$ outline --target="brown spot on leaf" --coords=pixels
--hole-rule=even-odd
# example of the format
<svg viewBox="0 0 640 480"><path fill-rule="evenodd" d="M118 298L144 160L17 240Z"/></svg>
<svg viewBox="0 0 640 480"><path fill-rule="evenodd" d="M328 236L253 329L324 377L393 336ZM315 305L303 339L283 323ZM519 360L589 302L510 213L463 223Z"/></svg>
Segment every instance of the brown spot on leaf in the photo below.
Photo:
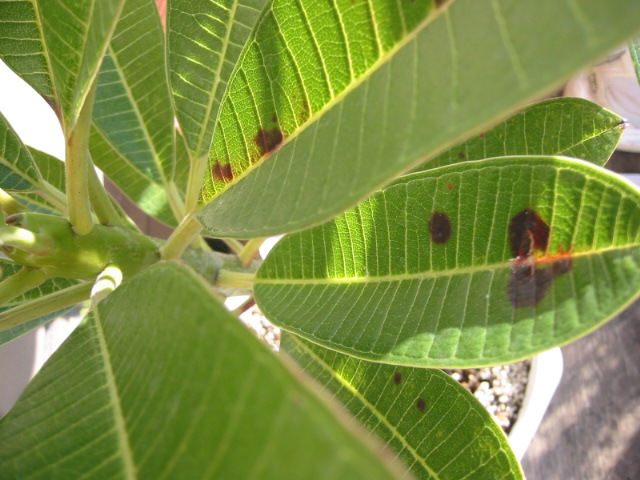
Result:
<svg viewBox="0 0 640 480"><path fill-rule="evenodd" d="M426 408L426 403L425 399L421 398L418 398L416 402L416 407L419 411L424 412Z"/></svg>
<svg viewBox="0 0 640 480"><path fill-rule="evenodd" d="M260 150L261 154L264 155L270 154L278 148L282 142L284 138L282 131L277 128L273 128L268 130L261 128L255 136L254 141Z"/></svg>
<svg viewBox="0 0 640 480"><path fill-rule="evenodd" d="M441 244L445 244L449 239L451 235L451 224L447 215L441 212L436 212L432 214L429 223L429 229L431 238L434 243Z"/></svg>
<svg viewBox="0 0 640 480"><path fill-rule="evenodd" d="M231 163L221 164L220 161L216 161L212 168L212 174L214 179L218 181L228 182L233 180L234 176L233 169Z"/></svg>
<svg viewBox="0 0 640 480"><path fill-rule="evenodd" d="M465 158L465 154L463 152L459 152L457 156L458 156L459 159L463 159Z"/></svg>
<svg viewBox="0 0 640 480"><path fill-rule="evenodd" d="M449 191L453 190L455 187L454 183L450 181L448 183L447 181L446 187Z"/></svg>
<svg viewBox="0 0 640 480"><path fill-rule="evenodd" d="M400 385L402 381L402 376L401 372L397 371L394 374L394 382L396 385Z"/></svg>
<svg viewBox="0 0 640 480"><path fill-rule="evenodd" d="M509 225L509 240L514 258L508 285L508 297L515 308L533 306L539 303L545 296L554 279L570 271L572 267L571 251L565 253L562 249L556 254L552 255L548 253L550 227L534 210L528 208L513 216ZM544 254L540 256L534 255L536 251L540 251Z"/></svg>
<svg viewBox="0 0 640 480"><path fill-rule="evenodd" d="M552 283L555 278L570 271L572 266L572 262L570 257L550 261L550 263L542 259L536 261L532 256L531 260L514 264L511 271L508 287L508 295L511 302L515 308L533 306L539 303L543 299Z"/></svg>
<svg viewBox="0 0 640 480"><path fill-rule="evenodd" d="M6 217L4 222L8 225L13 225L20 226L21 222L23 218L23 215L19 213L15 214L13 214Z"/></svg>
<svg viewBox="0 0 640 480"><path fill-rule="evenodd" d="M481 138L485 138L486 134L483 132L484 133L480 133L479 137Z"/></svg>
<svg viewBox="0 0 640 480"><path fill-rule="evenodd" d="M509 238L513 256L517 258L523 258L532 255L534 250L546 251L548 245L550 230L548 225L535 211L530 208L526 209L513 216L509 225Z"/></svg>
<svg viewBox="0 0 640 480"><path fill-rule="evenodd" d="M448 1L446 0L434 0L436 7L440 7L446 3Z"/></svg>

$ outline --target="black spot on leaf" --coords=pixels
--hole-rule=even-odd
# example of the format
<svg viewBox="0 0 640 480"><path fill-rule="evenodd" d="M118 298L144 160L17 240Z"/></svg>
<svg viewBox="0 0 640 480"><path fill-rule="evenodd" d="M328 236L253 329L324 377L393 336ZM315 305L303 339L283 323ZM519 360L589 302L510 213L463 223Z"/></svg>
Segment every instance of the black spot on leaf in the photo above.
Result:
<svg viewBox="0 0 640 480"><path fill-rule="evenodd" d="M464 159L465 158L465 154L463 152L459 152L458 154L458 158L460 159Z"/></svg>
<svg viewBox="0 0 640 480"><path fill-rule="evenodd" d="M397 371L394 374L394 382L396 385L400 385L402 381L402 376L401 372Z"/></svg>
<svg viewBox="0 0 640 480"><path fill-rule="evenodd" d="M426 403L425 399L421 398L418 398L416 402L416 407L419 411L424 412L426 408Z"/></svg>
<svg viewBox="0 0 640 480"><path fill-rule="evenodd" d="M558 276L566 273L571 270L572 264L571 257L553 261L546 266L540 266L542 262L529 261L515 264L512 268L508 288L508 294L510 302L517 308L533 306L539 303L545 296L554 279Z"/></svg>
<svg viewBox="0 0 640 480"><path fill-rule="evenodd" d="M445 213L439 212L432 213L429 223L429 229L432 241L438 244L444 244L450 239L452 228L448 217Z"/></svg>

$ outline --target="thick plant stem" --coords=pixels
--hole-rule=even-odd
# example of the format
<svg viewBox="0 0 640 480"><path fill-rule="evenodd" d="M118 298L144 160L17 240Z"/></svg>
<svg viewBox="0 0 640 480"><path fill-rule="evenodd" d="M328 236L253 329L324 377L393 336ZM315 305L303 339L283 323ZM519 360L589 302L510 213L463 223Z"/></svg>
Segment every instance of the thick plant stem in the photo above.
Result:
<svg viewBox="0 0 640 480"><path fill-rule="evenodd" d="M208 161L208 155L203 155L194 159L192 157L190 164L190 168L185 201L185 211L191 211L196 210Z"/></svg>
<svg viewBox="0 0 640 480"><path fill-rule="evenodd" d="M0 306L4 306L10 301L32 289L37 287L47 279L46 275L41 269L32 269L26 267L1 282L0 283Z"/></svg>
<svg viewBox="0 0 640 480"><path fill-rule="evenodd" d="M88 182L90 203L93 208L100 223L106 225L127 225L124 215L116 209L111 197L100 180L94 168L90 167L88 171Z"/></svg>
<svg viewBox="0 0 640 480"><path fill-rule="evenodd" d="M191 244L203 228L199 221L194 216L187 216L178 226L161 249L160 252L162 260L170 260L180 258L189 245Z"/></svg>
<svg viewBox="0 0 640 480"><path fill-rule="evenodd" d="M27 302L4 312L0 313L0 332L14 327L18 325L64 308L72 306L89 298L92 285L91 283L82 283L77 285L73 286Z"/></svg>
<svg viewBox="0 0 640 480"><path fill-rule="evenodd" d="M77 121L71 131L66 132L66 152L65 173L69 215L69 220L75 232L79 235L86 235L92 230L94 225L90 207L89 186L90 169L94 169L88 153L88 143L91 124L91 118L96 87L95 81L85 100Z"/></svg>
<svg viewBox="0 0 640 480"><path fill-rule="evenodd" d="M251 289L255 278L255 273L232 271L221 269L216 280L216 286L223 288L246 289Z"/></svg>
<svg viewBox="0 0 640 480"><path fill-rule="evenodd" d="M46 255L51 254L54 248L53 244L49 238L45 236L36 234L29 230L14 226L0 226L0 246L17 248L36 255ZM11 220L8 216L7 221Z"/></svg>
<svg viewBox="0 0 640 480"><path fill-rule="evenodd" d="M264 243L265 238L255 238L248 241L238 255L240 262L246 267L250 265L255 258L259 251L259 247Z"/></svg>

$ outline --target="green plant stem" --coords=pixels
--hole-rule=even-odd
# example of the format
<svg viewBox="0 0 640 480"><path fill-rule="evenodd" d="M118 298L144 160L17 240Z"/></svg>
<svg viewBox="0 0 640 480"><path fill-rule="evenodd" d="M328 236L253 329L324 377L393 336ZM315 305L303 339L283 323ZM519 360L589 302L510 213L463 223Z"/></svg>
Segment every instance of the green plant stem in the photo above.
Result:
<svg viewBox="0 0 640 480"><path fill-rule="evenodd" d="M32 269L25 267L13 275L0 282L0 306L6 305L10 301L43 283L47 278L45 273L39 269Z"/></svg>
<svg viewBox="0 0 640 480"><path fill-rule="evenodd" d="M49 294L22 304L4 312L0 313L0 332L4 331L26 322L37 318L52 312L74 305L89 298L90 292L92 287L92 283L82 283L77 285Z"/></svg>
<svg viewBox="0 0 640 480"><path fill-rule="evenodd" d="M244 249L244 245L239 241L235 239L227 238L223 239L222 239L231 249L238 257Z"/></svg>
<svg viewBox="0 0 640 480"><path fill-rule="evenodd" d="M251 289L255 278L255 273L232 271L221 269L216 280L216 286L222 288Z"/></svg>
<svg viewBox="0 0 640 480"><path fill-rule="evenodd" d="M99 222L106 225L127 225L124 214L117 210L111 197L98 177L97 173L94 168L89 168L88 175L89 184L88 189L91 206L95 212ZM90 157L88 151L86 155Z"/></svg>
<svg viewBox="0 0 640 480"><path fill-rule="evenodd" d="M178 189L173 181L168 181L164 189L170 207L175 218L180 221L187 215L190 210L186 210L184 202Z"/></svg>
<svg viewBox="0 0 640 480"><path fill-rule="evenodd" d="M64 192L61 191L46 181L42 179L39 184L40 189L36 193L41 197L52 205L60 211L60 212L67 213L68 208L67 203L67 197Z"/></svg>
<svg viewBox="0 0 640 480"><path fill-rule="evenodd" d="M86 235L91 231L94 225L90 207L89 186L90 169L94 168L88 155L88 144L91 122L91 118L96 87L95 80L80 111L77 121L71 130L66 132L66 153L65 172L69 219L74 231L79 235Z"/></svg>
<svg viewBox="0 0 640 480"><path fill-rule="evenodd" d="M9 215L19 213L27 209L4 190L0 188L0 205L4 214Z"/></svg>
<svg viewBox="0 0 640 480"><path fill-rule="evenodd" d="M0 226L0 246L13 247L37 255L46 255L52 253L54 247L49 238L36 234L29 230L13 226Z"/></svg>
<svg viewBox="0 0 640 480"><path fill-rule="evenodd" d="M246 267L250 265L255 258L259 251L259 247L265 242L265 238L255 238L248 241L244 246L238 255L240 262Z"/></svg>
<svg viewBox="0 0 640 480"><path fill-rule="evenodd" d="M185 202L185 211L194 211L197 207L197 206L208 161L208 155L202 155L197 158L191 158L190 165L189 176L187 186Z"/></svg>
<svg viewBox="0 0 640 480"><path fill-rule="evenodd" d="M90 294L92 307L94 307L121 284L123 277L122 272L118 266L113 265L109 265L99 274L93 286Z"/></svg>
<svg viewBox="0 0 640 480"><path fill-rule="evenodd" d="M167 241L160 250L161 258L164 260L171 260L180 258L188 246L196 239L203 227L195 217L191 216L187 216L178 226L171 235Z"/></svg>

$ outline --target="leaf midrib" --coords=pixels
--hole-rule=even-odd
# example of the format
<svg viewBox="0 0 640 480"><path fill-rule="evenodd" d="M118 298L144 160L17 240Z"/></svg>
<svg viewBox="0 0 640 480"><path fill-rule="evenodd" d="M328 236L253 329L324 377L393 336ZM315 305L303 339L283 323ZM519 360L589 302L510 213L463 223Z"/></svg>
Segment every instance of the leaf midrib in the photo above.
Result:
<svg viewBox="0 0 640 480"><path fill-rule="evenodd" d="M406 441L406 437L397 430L394 425L389 422L387 418L356 389L352 385L347 382L333 369L310 349L300 341L296 335L290 333L289 338L293 341L310 356L315 360L317 364L333 377L337 381L363 403L364 406L368 409L378 418L381 423L387 427L394 437L398 439L415 460L422 465L427 472L436 480L442 479L425 461L411 445Z"/></svg>
<svg viewBox="0 0 640 480"><path fill-rule="evenodd" d="M467 274L472 274L489 270L496 270L510 268L514 265L513 259L497 263L442 270L431 270L419 272L373 276L351 277L341 277L331 278L327 277L317 278L273 278L257 277L255 281L255 285L263 284L270 285L276 285L280 284L287 285L342 285L396 282L417 280L421 280ZM600 255L609 252L627 250L635 248L640 248L640 242L630 244L623 246L615 246L594 250L589 250L577 253L572 253L569 258L573 259L584 257ZM552 262L545 261L537 263L540 265L546 265Z"/></svg>
<svg viewBox="0 0 640 480"><path fill-rule="evenodd" d="M135 463L133 457L133 452L128 439L129 437L123 412L121 406L121 400L112 366L111 357L106 341L98 310L97 308L94 313L97 337L103 365L103 369L106 379L106 385L112 407L113 416L115 424L115 430L117 435L119 448L121 455L123 469L123 473L126 479L135 480L137 477Z"/></svg>

